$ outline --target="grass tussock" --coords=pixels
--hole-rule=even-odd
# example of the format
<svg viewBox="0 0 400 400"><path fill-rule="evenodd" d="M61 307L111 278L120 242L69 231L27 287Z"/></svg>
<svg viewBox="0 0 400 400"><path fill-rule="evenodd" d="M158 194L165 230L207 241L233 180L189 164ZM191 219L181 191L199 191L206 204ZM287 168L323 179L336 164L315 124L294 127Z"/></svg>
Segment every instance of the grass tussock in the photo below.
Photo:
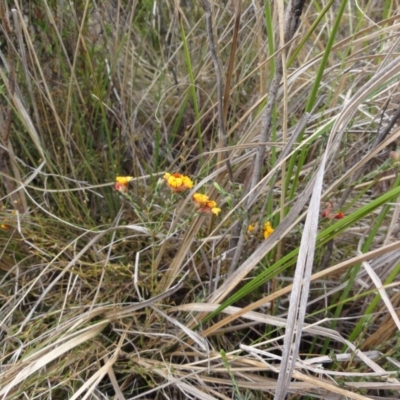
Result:
<svg viewBox="0 0 400 400"><path fill-rule="evenodd" d="M165 399L254 399L315 398L386 399L399 397L398 361L400 348L398 275L400 270L399 179L399 105L398 11L396 2L299 1L277 2L141 1L61 2L9 0L0 2L0 26L3 39L0 45L0 341L0 399Z"/></svg>

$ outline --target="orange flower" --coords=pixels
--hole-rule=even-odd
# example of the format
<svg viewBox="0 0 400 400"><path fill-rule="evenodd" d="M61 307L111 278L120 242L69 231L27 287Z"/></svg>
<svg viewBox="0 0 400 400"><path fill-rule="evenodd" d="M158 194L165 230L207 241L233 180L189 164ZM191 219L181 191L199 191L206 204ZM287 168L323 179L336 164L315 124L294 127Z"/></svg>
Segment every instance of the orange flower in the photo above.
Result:
<svg viewBox="0 0 400 400"><path fill-rule="evenodd" d="M214 201L209 199L208 195L204 195L199 193L195 193L192 197L192 199L195 203L199 210L199 212L210 213L215 214L217 217L221 211L221 209L217 207L217 203Z"/></svg>
<svg viewBox="0 0 400 400"><path fill-rule="evenodd" d="M127 176L117 176L116 178L115 189L120 192L125 194L126 193L128 192L128 185L131 180L133 180L133 177Z"/></svg>
<svg viewBox="0 0 400 400"><path fill-rule="evenodd" d="M274 231L274 229L272 227L270 222L268 220L264 225L264 229L263 233L264 239L267 239Z"/></svg>
<svg viewBox="0 0 400 400"><path fill-rule="evenodd" d="M164 176L164 180L165 178L167 184L171 189L175 193L184 191L193 187L193 183L191 179L187 176L180 174L177 173L173 174L166 173Z"/></svg>

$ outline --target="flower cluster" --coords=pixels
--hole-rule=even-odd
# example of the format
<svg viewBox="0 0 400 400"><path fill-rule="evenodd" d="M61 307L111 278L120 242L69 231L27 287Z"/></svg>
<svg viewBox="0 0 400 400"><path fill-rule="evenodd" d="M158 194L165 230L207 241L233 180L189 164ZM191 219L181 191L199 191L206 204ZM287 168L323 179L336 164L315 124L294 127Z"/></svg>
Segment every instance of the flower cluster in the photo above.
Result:
<svg viewBox="0 0 400 400"><path fill-rule="evenodd" d="M117 177L116 178L115 189L120 192L124 194L128 192L128 185L131 180L133 180L133 177L127 176L119 176Z"/></svg>
<svg viewBox="0 0 400 400"><path fill-rule="evenodd" d="M274 231L274 229L272 227L270 222L268 220L266 223L265 221L263 232L264 239L267 239Z"/></svg>
<svg viewBox="0 0 400 400"><path fill-rule="evenodd" d="M193 183L191 179L187 176L180 174L177 173L173 174L165 173L164 178L167 184L171 189L174 192L180 192L184 191L193 187Z"/></svg>
<svg viewBox="0 0 400 400"><path fill-rule="evenodd" d="M270 222L268 221L264 223L263 230L263 235L264 239L267 239L274 231ZM247 228L247 233L251 235L256 228L256 225L254 224L250 224Z"/></svg>
<svg viewBox="0 0 400 400"><path fill-rule="evenodd" d="M199 211L205 213L211 213L217 216L218 216L221 211L221 209L217 207L217 203L215 201L208 199L210 198L206 195L198 193L195 193L192 197L192 199L197 207L198 207Z"/></svg>
<svg viewBox="0 0 400 400"><path fill-rule="evenodd" d="M255 230L256 226L257 225L251 224L249 224L247 229L247 233L250 234Z"/></svg>
<svg viewBox="0 0 400 400"><path fill-rule="evenodd" d="M171 173L165 173L164 177L163 177L166 183L173 193L178 193L192 188L194 185L193 181L187 176L177 173L169 174ZM216 202L212 200L206 195L198 193L196 193L191 197L200 212L213 214L218 216L221 211L218 207ZM116 178L115 189L124 194L128 193L128 184L134 178L129 176L118 176Z"/></svg>
<svg viewBox="0 0 400 400"><path fill-rule="evenodd" d="M175 173L173 174L167 173L163 176L167 184L174 193L181 192L192 188L194 184L192 180L187 176L181 174ZM217 202L210 200L208 196L200 193L196 193L191 197L200 212L207 213L211 213L217 215L221 212L221 209L217 207Z"/></svg>

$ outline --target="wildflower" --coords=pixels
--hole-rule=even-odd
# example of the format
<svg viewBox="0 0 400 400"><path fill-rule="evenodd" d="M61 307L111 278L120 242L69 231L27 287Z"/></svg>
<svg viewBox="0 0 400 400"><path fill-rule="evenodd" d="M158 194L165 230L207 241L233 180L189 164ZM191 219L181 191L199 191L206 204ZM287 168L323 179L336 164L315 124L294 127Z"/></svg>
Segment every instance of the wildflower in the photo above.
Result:
<svg viewBox="0 0 400 400"><path fill-rule="evenodd" d="M206 203L208 200L209 202L209 197L206 195L201 194L199 193L195 193L192 197L193 201L198 205L200 205Z"/></svg>
<svg viewBox="0 0 400 400"><path fill-rule="evenodd" d="M333 217L336 219L343 219L345 215L344 214L343 212L339 212Z"/></svg>
<svg viewBox="0 0 400 400"><path fill-rule="evenodd" d="M251 234L255 229L255 225L253 224L249 224L247 229L247 233Z"/></svg>
<svg viewBox="0 0 400 400"><path fill-rule="evenodd" d="M209 199L208 195L204 195L199 193L195 193L192 197L193 202L194 201L200 212L209 213L211 213L217 216L218 216L221 211L221 209L217 207L217 203L214 201Z"/></svg>
<svg viewBox="0 0 400 400"><path fill-rule="evenodd" d="M116 178L115 189L120 192L123 193L127 193L128 189L128 185L131 180L133 180L133 177L127 176L117 176Z"/></svg>
<svg viewBox="0 0 400 400"><path fill-rule="evenodd" d="M166 173L164 176L164 180L165 178L167 184L171 189L175 193L184 191L193 187L193 183L191 179L187 176L180 174L177 173L173 174Z"/></svg>
<svg viewBox="0 0 400 400"><path fill-rule="evenodd" d="M329 218L330 214L331 216L331 210L332 212L333 205L331 201L329 201L325 209L321 213L321 217L324 218Z"/></svg>
<svg viewBox="0 0 400 400"><path fill-rule="evenodd" d="M212 208L211 209L211 213L212 213L217 216L219 215L219 214L222 210L220 208L216 207L218 205L213 201L212 200L212 205L208 205L206 209L203 210L203 212L208 212L208 209Z"/></svg>
<svg viewBox="0 0 400 400"><path fill-rule="evenodd" d="M10 230L11 228L12 227L4 223L0 225L0 228L4 230Z"/></svg>
<svg viewBox="0 0 400 400"><path fill-rule="evenodd" d="M324 218L331 219L329 220L336 219L343 219L345 216L343 212L332 213L333 205L333 204L330 200L327 205L326 209L321 212L321 217Z"/></svg>
<svg viewBox="0 0 400 400"><path fill-rule="evenodd" d="M272 227L270 222L268 220L264 225L264 230L263 234L265 240L266 239L274 232L274 229Z"/></svg>

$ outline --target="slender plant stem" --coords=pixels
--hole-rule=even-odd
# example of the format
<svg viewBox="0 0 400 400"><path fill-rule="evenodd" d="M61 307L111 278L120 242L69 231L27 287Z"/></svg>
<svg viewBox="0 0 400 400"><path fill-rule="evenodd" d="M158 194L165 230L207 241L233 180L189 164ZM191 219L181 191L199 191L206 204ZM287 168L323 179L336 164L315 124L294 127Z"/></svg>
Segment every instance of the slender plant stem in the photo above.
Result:
<svg viewBox="0 0 400 400"><path fill-rule="evenodd" d="M213 16L211 6L209 0L200 0L201 3L205 11L206 24L210 51L214 66L216 76L218 101L217 105L218 109L218 121L219 143L219 148L223 148L227 146L226 127L224 116L224 98L223 100L224 87L222 67L218 54L216 37L213 20ZM229 159L229 155L226 151L222 153L218 153L218 157L222 156L225 160L227 170L229 175L229 179L233 182L233 174Z"/></svg>

